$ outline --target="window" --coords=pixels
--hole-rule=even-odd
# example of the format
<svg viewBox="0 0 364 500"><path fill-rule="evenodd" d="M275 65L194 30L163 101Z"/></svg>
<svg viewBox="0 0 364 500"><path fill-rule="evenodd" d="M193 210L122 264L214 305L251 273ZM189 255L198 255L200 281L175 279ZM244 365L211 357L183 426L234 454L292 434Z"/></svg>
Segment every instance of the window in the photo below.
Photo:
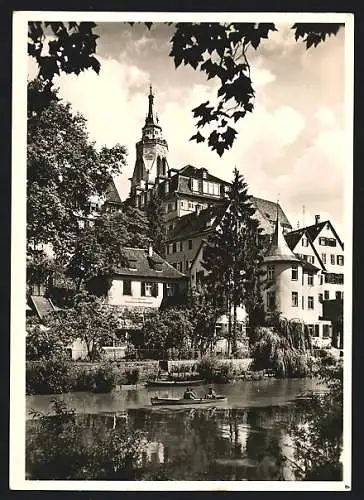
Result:
<svg viewBox="0 0 364 500"><path fill-rule="evenodd" d="M169 252L169 245L166 245L166 253L168 256Z"/></svg>
<svg viewBox="0 0 364 500"><path fill-rule="evenodd" d="M326 255L327 254L323 253L322 252L321 257L323 264L326 264Z"/></svg>
<svg viewBox="0 0 364 500"><path fill-rule="evenodd" d="M268 266L267 271L267 276L268 280L273 280L274 278L274 267L272 266Z"/></svg>
<svg viewBox="0 0 364 500"><path fill-rule="evenodd" d="M312 273L309 273L307 279L308 277L308 284L309 286L313 286L314 282L314 277Z"/></svg>
<svg viewBox="0 0 364 500"><path fill-rule="evenodd" d="M195 204L192 202L188 202L188 209L194 209Z"/></svg>
<svg viewBox="0 0 364 500"><path fill-rule="evenodd" d="M308 239L304 237L302 239L302 246L307 247L308 247Z"/></svg>
<svg viewBox="0 0 364 500"><path fill-rule="evenodd" d="M324 298L325 300L329 300L329 297L330 295L328 290L325 290L324 293Z"/></svg>
<svg viewBox="0 0 364 500"><path fill-rule="evenodd" d="M319 325L317 324L315 325L314 326L314 335L315 337L319 337Z"/></svg>
<svg viewBox="0 0 364 500"><path fill-rule="evenodd" d="M319 285L322 285L323 283L323 275L321 274L318 275L319 281Z"/></svg>
<svg viewBox="0 0 364 500"><path fill-rule="evenodd" d="M189 250L192 249L193 244L192 240L188 240L188 248Z"/></svg>
<svg viewBox="0 0 364 500"><path fill-rule="evenodd" d="M298 292L292 292L292 307L298 307Z"/></svg>
<svg viewBox="0 0 364 500"><path fill-rule="evenodd" d="M330 258L331 265L335 265L335 256L336 255L332 254L331 253Z"/></svg>
<svg viewBox="0 0 364 500"><path fill-rule="evenodd" d="M203 192L207 194L210 194L215 196L219 196L220 193L219 184L205 181L203 181Z"/></svg>
<svg viewBox="0 0 364 500"><path fill-rule="evenodd" d="M323 301L323 294L321 293L318 294L318 299L319 303L322 303Z"/></svg>
<svg viewBox="0 0 364 500"><path fill-rule="evenodd" d="M299 265L295 264L293 266L292 264L291 273L291 279L295 281L299 280L298 279L298 266Z"/></svg>
<svg viewBox="0 0 364 500"><path fill-rule="evenodd" d="M198 179L192 179L192 190L195 191L199 191L199 183Z"/></svg>
<svg viewBox="0 0 364 500"><path fill-rule="evenodd" d="M310 336L313 336L314 334L314 325L310 324L308 325L307 326L308 332Z"/></svg>
<svg viewBox="0 0 364 500"><path fill-rule="evenodd" d="M189 267L189 262L187 259L185 262L185 270L188 271Z"/></svg>
<svg viewBox="0 0 364 500"><path fill-rule="evenodd" d="M183 250L183 243L181 240L178 244L179 251L178 249L178 251L182 252Z"/></svg>
<svg viewBox="0 0 364 500"><path fill-rule="evenodd" d="M152 297L157 297L158 295L158 284L156 283L142 282L141 285L141 296Z"/></svg>
<svg viewBox="0 0 364 500"><path fill-rule="evenodd" d="M304 296L302 296L301 301L302 309L304 309Z"/></svg>
<svg viewBox="0 0 364 500"><path fill-rule="evenodd" d="M315 260L314 256L312 255L308 255L307 258L307 262L312 263L310 264L314 264Z"/></svg>
<svg viewBox="0 0 364 500"><path fill-rule="evenodd" d="M330 325L326 324L324 324L323 327L323 338L326 339L330 337Z"/></svg>
<svg viewBox="0 0 364 500"><path fill-rule="evenodd" d="M337 255L337 265L343 266L344 264L344 256L342 255Z"/></svg>
<svg viewBox="0 0 364 500"><path fill-rule="evenodd" d="M319 244L323 246L326 246L326 238L322 237L320 237L319 240Z"/></svg>
<svg viewBox="0 0 364 500"><path fill-rule="evenodd" d="M177 249L176 243L173 243L172 247L173 253L176 253Z"/></svg>
<svg viewBox="0 0 364 500"><path fill-rule="evenodd" d="M314 297L312 296L308 296L308 309L314 309Z"/></svg>
<svg viewBox="0 0 364 500"><path fill-rule="evenodd" d="M275 309L276 301L275 293L274 291L271 291L267 292L267 309L271 311Z"/></svg>
<svg viewBox="0 0 364 500"><path fill-rule="evenodd" d="M327 241L328 246L336 247L336 239L334 238L328 238Z"/></svg>
<svg viewBox="0 0 364 500"><path fill-rule="evenodd" d="M132 294L131 284L131 280L123 280L123 295L126 295L131 296Z"/></svg>
<svg viewBox="0 0 364 500"><path fill-rule="evenodd" d="M342 292L340 291L336 291L335 296L337 300L340 300L342 297Z"/></svg>

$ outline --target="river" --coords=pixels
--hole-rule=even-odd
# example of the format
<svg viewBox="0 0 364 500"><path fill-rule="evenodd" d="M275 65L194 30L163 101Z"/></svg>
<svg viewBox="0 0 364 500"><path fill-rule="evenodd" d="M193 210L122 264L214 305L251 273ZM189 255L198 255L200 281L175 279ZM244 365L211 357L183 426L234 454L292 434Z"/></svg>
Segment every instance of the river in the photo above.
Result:
<svg viewBox="0 0 364 500"><path fill-rule="evenodd" d="M33 479L111 479L188 480L295 480L295 473L290 465L293 458L292 443L287 432L288 425L300 421L300 411L294 400L304 393L325 390L316 379L294 379L280 380L268 378L260 381L244 381L214 386L217 393L227 395L227 402L205 407L151 407L150 398L155 395L176 397L182 395L184 388L144 388L116 390L108 394L72 393L57 395L27 396L27 476ZM52 414L52 402L55 398L76 411L75 419L65 427ZM116 473L115 456L124 457L125 451L114 447L115 432L131 440L127 446L130 451L123 466L123 472ZM48 413L50 417L41 420L32 418L32 410ZM92 468L86 456L97 457L99 466ZM207 390L208 386L196 386L194 391L202 396ZM140 432L142 436L137 448L134 441L138 438Z"/></svg>

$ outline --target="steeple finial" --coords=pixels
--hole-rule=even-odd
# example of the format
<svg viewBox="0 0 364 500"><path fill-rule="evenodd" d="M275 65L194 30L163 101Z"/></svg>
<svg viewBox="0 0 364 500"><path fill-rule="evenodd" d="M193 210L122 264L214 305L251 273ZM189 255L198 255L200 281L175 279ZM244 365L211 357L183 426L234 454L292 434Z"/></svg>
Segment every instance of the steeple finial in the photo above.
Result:
<svg viewBox="0 0 364 500"><path fill-rule="evenodd" d="M148 121L154 122L153 107L154 96L153 93L152 86L150 83L150 90L148 98L149 102L149 106L147 118Z"/></svg>

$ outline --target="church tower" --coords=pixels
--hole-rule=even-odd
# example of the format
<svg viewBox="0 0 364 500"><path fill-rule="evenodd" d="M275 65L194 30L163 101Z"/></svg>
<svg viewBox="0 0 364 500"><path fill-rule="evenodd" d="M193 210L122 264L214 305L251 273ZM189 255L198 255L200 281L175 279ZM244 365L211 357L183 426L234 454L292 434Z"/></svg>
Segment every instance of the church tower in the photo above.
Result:
<svg viewBox="0 0 364 500"><path fill-rule="evenodd" d="M136 144L136 160L132 178L131 179L131 198L134 199L140 195L144 191L148 191L151 189L163 179L167 178L168 174L168 165L167 160L168 146L166 141L163 136L162 129L159 123L158 117L154 110L154 96L151 84L150 85L148 113L142 131L142 138Z"/></svg>

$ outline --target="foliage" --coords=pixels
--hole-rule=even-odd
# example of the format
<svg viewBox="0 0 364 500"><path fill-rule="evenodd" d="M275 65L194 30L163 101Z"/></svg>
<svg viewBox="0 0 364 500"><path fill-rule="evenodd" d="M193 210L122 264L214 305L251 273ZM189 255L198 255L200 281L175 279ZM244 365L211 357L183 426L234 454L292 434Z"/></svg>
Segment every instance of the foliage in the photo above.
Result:
<svg viewBox="0 0 364 500"><path fill-rule="evenodd" d="M105 363L101 364L94 370L89 371L86 378L86 388L93 392L102 393L106 393L110 392L115 388L116 384L116 377L115 372L111 363Z"/></svg>
<svg viewBox="0 0 364 500"><path fill-rule="evenodd" d="M165 212L160 198L157 191L152 191L151 198L148 204L146 212L148 220L149 228L149 237L152 244L153 248L160 256L165 257L165 244L164 244L166 233L166 229Z"/></svg>
<svg viewBox="0 0 364 500"><path fill-rule="evenodd" d="M304 408L304 417L299 424L291 426L290 432L295 448L293 465L297 479L310 480L325 480L338 481L342 480L342 465L341 458L343 442L343 367L342 360L335 361L331 359L331 361L322 365L319 377L327 384L329 390L322 395L313 395L307 402Z"/></svg>
<svg viewBox="0 0 364 500"><path fill-rule="evenodd" d="M32 422L32 429L27 432L27 451L26 460L31 479L56 479L65 480L69 479L100 480L132 480L139 479L142 465L142 455L146 444L144 432L137 430L131 433L123 425L113 428L105 425L105 418L96 417L92 425L87 425L87 416L76 415L74 410L68 409L63 402L53 402L52 415L42 414L34 415L39 418Z"/></svg>
<svg viewBox="0 0 364 500"><path fill-rule="evenodd" d="M258 222L254 217L255 209L251 202L251 196L247 194L248 186L239 172L235 167L233 181L228 194L228 204L227 209L216 229L208 238L208 244L205 248L202 265L208 272L206 283L210 296L220 298L229 318L229 330L228 334L233 343L233 353L237 347L237 308L245 303L251 311L260 304L259 264L261 260L260 228ZM233 310L233 317L231 320L231 310Z"/></svg>
<svg viewBox="0 0 364 500"><path fill-rule="evenodd" d="M273 328L262 327L257 330L257 340L251 349L253 360L253 368L257 370L268 369L273 369L278 377L304 377L311 373L312 366L311 345L311 339L306 326L302 323L291 321L281 320L280 325L278 330Z"/></svg>
<svg viewBox="0 0 364 500"><path fill-rule="evenodd" d="M71 391L73 386L74 379L74 375L71 370L71 363L69 359L64 356L56 356L58 357L46 358L36 361L27 361L26 366L26 394L54 394Z"/></svg>
<svg viewBox="0 0 364 500"><path fill-rule="evenodd" d="M207 78L219 80L216 105L207 101L199 105L192 110L196 123L197 133L190 138L200 143L207 140L208 146L222 156L225 151L231 148L237 135L237 131L232 125L253 111L255 95L250 73L249 57L252 49L257 50L277 29L274 23L176 23L171 41L171 50L169 55L173 58L176 68L183 64L206 74ZM93 35L94 23L29 23L28 34L28 54L36 58L39 68L39 75L49 86L52 82L54 75L61 71L78 74L83 70L91 67L98 73L101 66L95 56L97 35ZM306 44L306 48L315 47L329 36L337 34L341 25L330 23L296 23L291 27L296 41L301 40ZM47 31L54 39L49 44L47 53L44 35ZM201 133L206 125L213 129L209 134ZM153 23L145 23L150 30Z"/></svg>
<svg viewBox="0 0 364 500"><path fill-rule="evenodd" d="M134 207L126 207L122 212L102 214L95 222L93 226L83 230L76 241L74 253L67 266L67 274L77 283L79 288L83 282L89 291L96 295L105 295L111 283L110 278L118 267L128 266L127 258L123 252L123 247L145 248L148 244L148 224L144 213Z"/></svg>
<svg viewBox="0 0 364 500"><path fill-rule="evenodd" d="M179 352L182 352L188 344L192 335L193 329L188 310L172 308L157 312L159 313L146 319L142 327L142 331L143 343L146 349L154 350L156 357L164 357L168 349L178 349Z"/></svg>
<svg viewBox="0 0 364 500"><path fill-rule="evenodd" d="M137 384L140 378L140 371L138 368L134 368L134 369L125 371L125 374L127 381L128 384Z"/></svg>
<svg viewBox="0 0 364 500"><path fill-rule="evenodd" d="M90 195L103 196L113 175L119 173L125 163L126 149L118 144L111 148L102 147L99 151L95 149L95 144L89 141L86 129L86 119L79 114L73 114L69 103L62 102L58 97L56 90L44 92L44 82L36 80L28 83L28 120L27 143L27 229L28 251L32 251L31 244L42 243L51 243L54 251L61 259L66 257L79 230L77 221L79 216L88 215L90 210Z"/></svg>
<svg viewBox="0 0 364 500"><path fill-rule="evenodd" d="M79 339L85 343L89 360L92 361L100 357L100 350L102 346L109 345L115 337L119 329L120 321L117 311L111 306L105 304L103 300L96 297L86 292L83 292L76 295L71 309L60 311L51 318L48 325L54 334L68 338L70 343Z"/></svg>
<svg viewBox="0 0 364 500"><path fill-rule="evenodd" d="M40 324L36 324L31 327L27 327L26 346L26 357L27 361L31 361L51 359L63 356L67 343L67 339L65 335L60 335L52 330Z"/></svg>
<svg viewBox="0 0 364 500"><path fill-rule="evenodd" d="M200 376L210 382L221 383L225 383L230 381L233 377L233 372L232 363L228 364L224 363L220 360L215 357L211 356L205 356L197 363L197 370Z"/></svg>
<svg viewBox="0 0 364 500"><path fill-rule="evenodd" d="M201 355L206 354L207 350L214 343L216 322L221 312L219 308L215 306L214 301L206 285L200 284L190 291L188 303L191 321L193 326L193 333L191 341L191 347L199 349Z"/></svg>

